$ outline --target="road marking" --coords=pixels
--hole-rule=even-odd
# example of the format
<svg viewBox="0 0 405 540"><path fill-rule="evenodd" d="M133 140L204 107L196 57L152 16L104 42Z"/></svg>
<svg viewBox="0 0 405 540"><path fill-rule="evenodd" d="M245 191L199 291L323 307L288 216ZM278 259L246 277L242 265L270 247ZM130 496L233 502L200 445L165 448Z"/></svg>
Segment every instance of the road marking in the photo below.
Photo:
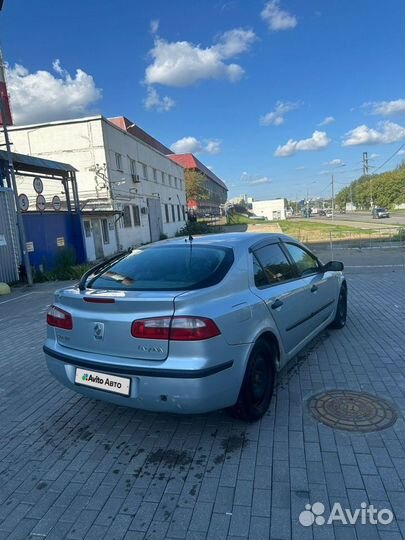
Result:
<svg viewBox="0 0 405 540"><path fill-rule="evenodd" d="M10 299L0 302L0 305L3 304L17 300L18 300L27 296L38 293L36 292L38 291L34 291L29 293L28 293L15 298Z"/></svg>
<svg viewBox="0 0 405 540"><path fill-rule="evenodd" d="M404 266L404 264L397 264L393 265L345 265L345 268L390 268L399 267L403 268Z"/></svg>

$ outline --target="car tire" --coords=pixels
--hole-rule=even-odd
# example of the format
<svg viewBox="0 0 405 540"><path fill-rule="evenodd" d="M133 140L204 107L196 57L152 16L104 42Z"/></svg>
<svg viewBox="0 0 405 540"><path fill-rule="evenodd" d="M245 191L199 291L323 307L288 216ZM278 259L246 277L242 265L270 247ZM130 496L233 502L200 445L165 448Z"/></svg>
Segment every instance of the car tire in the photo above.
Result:
<svg viewBox="0 0 405 540"><path fill-rule="evenodd" d="M334 320L332 322L329 326L334 329L339 329L343 328L346 324L347 314L347 287L344 283L340 290L337 308Z"/></svg>
<svg viewBox="0 0 405 540"><path fill-rule="evenodd" d="M264 340L258 340L251 351L238 399L235 405L228 409L229 414L235 418L241 419L250 422L258 421L266 412L270 404L274 389L275 384L276 372L275 366L276 354L274 347Z"/></svg>

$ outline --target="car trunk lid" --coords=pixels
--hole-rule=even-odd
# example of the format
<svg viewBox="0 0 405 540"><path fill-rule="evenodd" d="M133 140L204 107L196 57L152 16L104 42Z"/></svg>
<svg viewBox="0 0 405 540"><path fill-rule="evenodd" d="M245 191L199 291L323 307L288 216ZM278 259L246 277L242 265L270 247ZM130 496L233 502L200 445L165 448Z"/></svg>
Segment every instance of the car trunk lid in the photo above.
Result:
<svg viewBox="0 0 405 540"><path fill-rule="evenodd" d="M157 292L149 291L107 291L86 289L83 293L76 288L69 288L61 291L55 295L55 304L71 314L73 321L73 326L72 330L55 329L57 342L62 346L79 351L146 360L152 360L161 361L167 359L169 344L168 339L142 339L134 338L131 334L131 327L134 320L152 317L172 316L174 311L174 300L177 293L161 291Z"/></svg>

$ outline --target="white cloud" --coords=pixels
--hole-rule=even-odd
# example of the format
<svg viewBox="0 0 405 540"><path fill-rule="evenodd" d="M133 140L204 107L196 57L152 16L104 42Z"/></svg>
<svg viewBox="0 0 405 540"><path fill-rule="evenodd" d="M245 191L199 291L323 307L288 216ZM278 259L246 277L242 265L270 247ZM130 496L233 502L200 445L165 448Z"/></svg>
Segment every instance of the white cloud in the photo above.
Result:
<svg viewBox="0 0 405 540"><path fill-rule="evenodd" d="M375 102L371 102L363 104L363 107L370 108L371 114L376 115L388 116L403 113L405 112L405 99L396 99L398 100Z"/></svg>
<svg viewBox="0 0 405 540"><path fill-rule="evenodd" d="M175 106L175 101L171 98L167 96L161 97L159 95L155 88L148 86L147 89L147 95L143 102L146 110L155 110L159 112L167 112Z"/></svg>
<svg viewBox="0 0 405 540"><path fill-rule="evenodd" d="M334 167L339 167L345 165L345 164L342 159L336 158L324 164Z"/></svg>
<svg viewBox="0 0 405 540"><path fill-rule="evenodd" d="M325 132L315 131L310 138L299 140L298 141L291 139L284 145L279 145L276 150L274 154L277 157L287 157L293 155L298 151L314 151L319 150L328 146L331 141Z"/></svg>
<svg viewBox="0 0 405 540"><path fill-rule="evenodd" d="M221 150L221 145L220 141L216 140L211 140L206 143L204 151L207 153L212 155L219 154Z"/></svg>
<svg viewBox="0 0 405 540"><path fill-rule="evenodd" d="M335 118L332 116L328 116L324 118L318 125L320 127L324 126L329 125L335 122Z"/></svg>
<svg viewBox="0 0 405 540"><path fill-rule="evenodd" d="M395 123L388 121L377 123L377 129L371 128L363 124L347 132L344 136L342 146L350 146L366 144L389 144L405 138L405 128Z"/></svg>
<svg viewBox="0 0 405 540"><path fill-rule="evenodd" d="M266 126L271 124L276 126L280 125L284 123L284 116L289 112L298 108L300 104L297 102L287 102L277 101L274 111L268 113L260 118L260 124Z"/></svg>
<svg viewBox="0 0 405 540"><path fill-rule="evenodd" d="M145 80L148 85L157 83L169 86L180 87L188 86L204 79L226 79L232 82L238 81L243 75L244 71L241 66L235 63L226 63L225 61L248 50L252 43L256 40L256 36L252 30L244 30L239 28L228 31L221 35L216 43L203 49L199 44L195 45L187 41L170 42L156 37L153 47L150 52L152 62L145 70Z"/></svg>
<svg viewBox="0 0 405 540"><path fill-rule="evenodd" d="M399 149L398 155L401 155L399 156L404 155L405 155L405 149L401 149L400 151Z"/></svg>
<svg viewBox="0 0 405 540"><path fill-rule="evenodd" d="M265 184L271 183L271 179L270 178L265 176L266 177L263 177L253 180L250 182L252 185L256 185Z"/></svg>
<svg viewBox="0 0 405 540"><path fill-rule="evenodd" d="M96 87L93 77L82 70L77 68L74 78L62 67L59 60L54 60L53 65L55 75L47 71L41 70L31 73L24 66L17 64L13 67L7 66L7 79L14 120L15 124L23 124L66 119L83 116L88 112L88 107L101 98L101 90Z"/></svg>
<svg viewBox="0 0 405 540"><path fill-rule="evenodd" d="M192 153L194 154L205 153L213 155L220 153L221 149L221 145L220 141L216 140L208 140L202 141L192 136L188 136L178 140L170 146L171 150L175 153L181 154L186 153Z"/></svg>
<svg viewBox="0 0 405 540"><path fill-rule="evenodd" d="M158 31L160 23L159 19L154 19L150 21L150 31L152 34L156 34Z"/></svg>
<svg viewBox="0 0 405 540"><path fill-rule="evenodd" d="M274 31L278 31L290 29L295 27L298 22L297 18L279 7L279 0L270 0L265 6L261 13L261 16L268 26L269 30Z"/></svg>

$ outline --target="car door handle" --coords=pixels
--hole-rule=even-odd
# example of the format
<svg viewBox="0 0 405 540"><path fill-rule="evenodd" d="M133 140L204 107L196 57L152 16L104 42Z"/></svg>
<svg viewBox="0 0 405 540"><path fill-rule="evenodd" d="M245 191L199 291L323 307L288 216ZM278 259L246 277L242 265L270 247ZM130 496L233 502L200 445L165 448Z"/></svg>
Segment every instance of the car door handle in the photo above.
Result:
<svg viewBox="0 0 405 540"><path fill-rule="evenodd" d="M283 304L284 303L280 300L279 299L275 300L271 305L271 308L274 309L276 309L282 306Z"/></svg>
<svg viewBox="0 0 405 540"><path fill-rule="evenodd" d="M311 289L309 290L313 293L315 292L319 289L318 288L316 285L312 285Z"/></svg>

